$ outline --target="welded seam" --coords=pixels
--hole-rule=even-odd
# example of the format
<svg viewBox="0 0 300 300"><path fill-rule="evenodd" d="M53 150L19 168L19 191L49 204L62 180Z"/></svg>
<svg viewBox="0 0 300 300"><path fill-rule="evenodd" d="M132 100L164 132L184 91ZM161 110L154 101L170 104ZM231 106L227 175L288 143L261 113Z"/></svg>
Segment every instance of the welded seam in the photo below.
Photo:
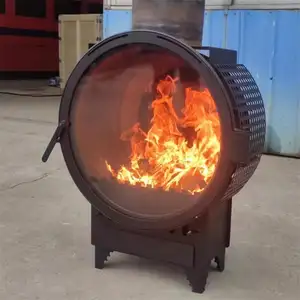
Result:
<svg viewBox="0 0 300 300"><path fill-rule="evenodd" d="M228 21L229 7L227 7L224 12L224 36L223 47L226 48L227 48L227 44L228 34L227 30L228 32Z"/></svg>
<svg viewBox="0 0 300 300"><path fill-rule="evenodd" d="M273 50L271 56L269 71L270 76L269 80L270 96L268 105L266 105L266 114L267 120L266 129L265 146L265 150L267 153L273 151L270 151L271 147L271 141L272 137L268 129L268 126L271 126L273 117L272 111L273 113L273 104L274 98L273 100L275 86L274 82L274 80L276 84L275 64L276 62L277 52L276 54L277 47L278 23L278 16L277 11L276 13L272 13L273 17L272 23L273 25L273 38L272 42Z"/></svg>

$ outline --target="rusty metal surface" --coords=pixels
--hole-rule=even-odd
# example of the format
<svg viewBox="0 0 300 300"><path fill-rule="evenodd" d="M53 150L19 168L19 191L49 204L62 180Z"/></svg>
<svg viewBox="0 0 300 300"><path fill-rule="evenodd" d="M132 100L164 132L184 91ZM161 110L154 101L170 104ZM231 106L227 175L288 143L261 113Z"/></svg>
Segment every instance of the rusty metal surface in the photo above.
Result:
<svg viewBox="0 0 300 300"><path fill-rule="evenodd" d="M201 46L202 42L203 30L204 10L205 0L133 0L132 11L133 9L133 15L132 19L133 23L133 29L147 29L154 30L166 33L186 42L187 43L192 46Z"/></svg>

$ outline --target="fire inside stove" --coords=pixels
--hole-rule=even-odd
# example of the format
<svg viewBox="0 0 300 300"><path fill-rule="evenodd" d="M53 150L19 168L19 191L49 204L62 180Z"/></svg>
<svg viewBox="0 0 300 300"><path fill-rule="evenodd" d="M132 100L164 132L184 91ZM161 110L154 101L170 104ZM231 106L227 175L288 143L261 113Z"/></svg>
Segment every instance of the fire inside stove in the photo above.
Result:
<svg viewBox="0 0 300 300"><path fill-rule="evenodd" d="M178 79L167 76L156 85L155 98L149 106L149 111L152 116L148 132L144 130L139 122L121 134L120 140L130 142L131 152L127 165L123 165L118 169L114 169L108 161L104 162L112 176L117 179L119 183L154 188L160 188L166 191L173 190L179 192L187 192L193 195L204 190L215 172L220 152L220 142L221 126L215 103L207 88L199 89L188 87L184 89L184 101L183 108L178 112L175 107L174 102L178 93Z"/></svg>
<svg viewBox="0 0 300 300"><path fill-rule="evenodd" d="M117 47L93 63L77 85L73 98L70 111L70 140L72 144L72 152L82 175L89 184L93 193L108 202L116 209L139 218L150 219L163 219L187 211L199 203L204 203L214 196L213 184L219 181L218 177L227 172L222 163L224 155L231 152L226 145L230 139L230 133L226 135L224 131L224 109L218 103L222 98L214 88L217 84L212 82L205 69L198 68L188 58L166 47L144 43L134 43Z"/></svg>

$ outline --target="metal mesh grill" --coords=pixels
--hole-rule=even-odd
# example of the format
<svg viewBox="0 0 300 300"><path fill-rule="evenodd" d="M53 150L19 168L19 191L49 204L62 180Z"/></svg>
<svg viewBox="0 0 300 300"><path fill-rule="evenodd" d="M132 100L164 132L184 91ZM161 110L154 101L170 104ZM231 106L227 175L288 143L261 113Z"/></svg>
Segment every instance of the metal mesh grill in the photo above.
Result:
<svg viewBox="0 0 300 300"><path fill-rule="evenodd" d="M232 176L231 182L230 183L223 197L223 199L229 199L240 191L252 176L257 168L258 165L260 161L260 155L259 157L254 160L253 160L246 166L238 166L235 172Z"/></svg>
<svg viewBox="0 0 300 300"><path fill-rule="evenodd" d="M266 124L265 119L265 111L262 97L258 87L254 79L251 74L244 65L216 65L217 70L220 74L228 87L232 97L232 104L234 109L236 121L236 125L238 129L249 131L250 133L249 156L252 158L261 154L264 148Z"/></svg>
<svg viewBox="0 0 300 300"><path fill-rule="evenodd" d="M236 128L250 132L249 146L248 153L250 159L250 163L246 165L238 166L233 176L224 198L229 198L241 190L253 174L258 165L264 148L266 124L265 117L265 111L262 97L258 87L254 79L251 74L244 65L215 65L216 69L227 87L230 93L235 116L235 122Z"/></svg>

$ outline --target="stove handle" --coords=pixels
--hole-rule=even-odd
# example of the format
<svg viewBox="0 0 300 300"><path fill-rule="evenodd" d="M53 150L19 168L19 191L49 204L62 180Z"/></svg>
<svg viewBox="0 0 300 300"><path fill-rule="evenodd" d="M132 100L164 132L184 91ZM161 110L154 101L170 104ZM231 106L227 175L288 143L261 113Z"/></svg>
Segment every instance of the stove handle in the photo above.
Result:
<svg viewBox="0 0 300 300"><path fill-rule="evenodd" d="M66 121L62 120L58 125L47 147L42 157L42 161L45 163L47 162L56 144L56 143L60 142L60 140L66 126Z"/></svg>

